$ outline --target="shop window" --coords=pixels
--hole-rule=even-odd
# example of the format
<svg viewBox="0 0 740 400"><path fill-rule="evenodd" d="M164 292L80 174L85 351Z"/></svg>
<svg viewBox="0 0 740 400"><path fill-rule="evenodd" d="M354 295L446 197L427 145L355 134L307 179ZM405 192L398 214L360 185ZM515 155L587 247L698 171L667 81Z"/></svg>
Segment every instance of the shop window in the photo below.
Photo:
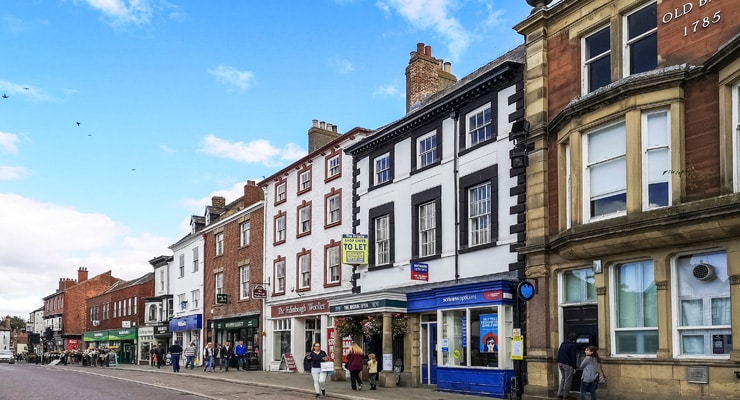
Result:
<svg viewBox="0 0 740 400"><path fill-rule="evenodd" d="M509 308L501 306L470 308L441 311L441 334L442 341L447 343L447 348L441 347L441 358L443 366L498 368L509 368L510 361L505 339L509 333L508 326L503 324L504 319L501 311Z"/></svg>
<svg viewBox="0 0 740 400"><path fill-rule="evenodd" d="M283 354L291 353L291 319L281 319L279 320L273 320L273 344L272 359L275 361L281 361Z"/></svg>
<svg viewBox="0 0 740 400"><path fill-rule="evenodd" d="M655 355L658 349L658 318L657 291L654 276L654 266L652 261L640 261L617 265L614 270L615 274L614 286L616 327L614 333L615 353L620 354Z"/></svg>
<svg viewBox="0 0 740 400"><path fill-rule="evenodd" d="M699 253L681 256L674 260L673 267L676 278L673 300L675 331L675 355L681 357L718 357L727 358L732 349L730 287L726 253L722 251Z"/></svg>

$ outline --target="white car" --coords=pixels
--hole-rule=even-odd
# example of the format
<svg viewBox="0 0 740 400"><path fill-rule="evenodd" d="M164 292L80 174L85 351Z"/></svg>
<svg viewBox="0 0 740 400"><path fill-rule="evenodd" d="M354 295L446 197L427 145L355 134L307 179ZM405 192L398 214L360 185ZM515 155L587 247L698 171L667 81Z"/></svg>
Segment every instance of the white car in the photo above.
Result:
<svg viewBox="0 0 740 400"><path fill-rule="evenodd" d="M6 362L10 364L14 364L15 362L15 357L12 352L13 351L7 350L0 350L0 363L2 363Z"/></svg>

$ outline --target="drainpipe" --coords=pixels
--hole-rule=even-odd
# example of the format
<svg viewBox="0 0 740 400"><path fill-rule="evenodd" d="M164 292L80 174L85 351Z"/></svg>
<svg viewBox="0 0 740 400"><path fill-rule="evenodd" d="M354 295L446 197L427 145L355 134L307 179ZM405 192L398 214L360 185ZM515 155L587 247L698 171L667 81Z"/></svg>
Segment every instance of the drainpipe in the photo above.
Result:
<svg viewBox="0 0 740 400"><path fill-rule="evenodd" d="M458 145L458 119L459 115L457 110L453 109L450 114L450 117L453 121L453 174L454 196L455 222L454 261L455 277L455 281L458 282L460 277L459 270L459 237L460 221L459 198L459 168Z"/></svg>

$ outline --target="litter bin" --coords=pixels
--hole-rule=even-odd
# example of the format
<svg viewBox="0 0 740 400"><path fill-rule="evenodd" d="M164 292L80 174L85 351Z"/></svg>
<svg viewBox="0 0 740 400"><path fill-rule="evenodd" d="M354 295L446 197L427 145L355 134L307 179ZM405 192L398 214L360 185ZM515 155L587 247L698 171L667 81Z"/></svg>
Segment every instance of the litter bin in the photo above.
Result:
<svg viewBox="0 0 740 400"><path fill-rule="evenodd" d="M247 352L245 355L246 360L246 364L245 369L248 370L259 370L260 366L259 357L257 352Z"/></svg>

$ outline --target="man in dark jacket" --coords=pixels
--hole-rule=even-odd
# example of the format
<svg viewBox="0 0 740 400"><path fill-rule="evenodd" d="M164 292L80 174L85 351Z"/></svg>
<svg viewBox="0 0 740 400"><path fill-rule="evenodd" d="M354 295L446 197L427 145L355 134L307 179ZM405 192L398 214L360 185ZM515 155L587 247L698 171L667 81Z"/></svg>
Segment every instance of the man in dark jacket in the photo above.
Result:
<svg viewBox="0 0 740 400"><path fill-rule="evenodd" d="M234 349L231 345L230 341L227 341L222 349L221 354L221 361L225 364L225 368L224 372L228 372L231 365L235 358L235 354Z"/></svg>
<svg viewBox="0 0 740 400"><path fill-rule="evenodd" d="M558 390L558 399L564 399L569 397L568 395L570 391L575 370L577 367L577 352L576 337L575 333L570 333L565 341L560 346L557 357L557 361L560 372L560 380Z"/></svg>
<svg viewBox="0 0 740 400"><path fill-rule="evenodd" d="M168 351L171 357L171 363L173 368L173 372L180 372L180 367L179 362L181 353L184 351L178 340L174 344L169 347Z"/></svg>

